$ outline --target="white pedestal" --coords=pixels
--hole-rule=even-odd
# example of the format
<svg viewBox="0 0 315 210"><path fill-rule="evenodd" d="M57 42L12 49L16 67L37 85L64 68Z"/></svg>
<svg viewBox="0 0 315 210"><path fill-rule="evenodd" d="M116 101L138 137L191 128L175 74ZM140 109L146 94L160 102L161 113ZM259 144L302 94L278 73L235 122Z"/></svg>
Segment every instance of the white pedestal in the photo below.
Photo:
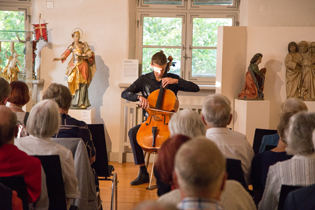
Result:
<svg viewBox="0 0 315 210"><path fill-rule="evenodd" d="M89 107L86 109L69 109L69 110L68 114L72 117L78 120L83 121L88 124L93 124L95 120L95 108L93 107Z"/></svg>
<svg viewBox="0 0 315 210"><path fill-rule="evenodd" d="M256 128L269 129L270 107L270 101L265 100L261 101L251 100L253 101L247 100L243 100L235 99L235 103L234 124L234 130L242 133L246 135L247 139L251 145L253 145L253 141Z"/></svg>
<svg viewBox="0 0 315 210"><path fill-rule="evenodd" d="M308 111L311 112L315 112L315 101L304 101L307 107L308 107Z"/></svg>

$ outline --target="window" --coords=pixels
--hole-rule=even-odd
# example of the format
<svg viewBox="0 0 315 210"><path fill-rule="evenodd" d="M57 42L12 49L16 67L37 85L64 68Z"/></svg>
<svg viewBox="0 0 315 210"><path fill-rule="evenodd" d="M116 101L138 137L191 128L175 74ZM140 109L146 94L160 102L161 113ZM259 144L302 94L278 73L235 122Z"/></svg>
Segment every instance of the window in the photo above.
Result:
<svg viewBox="0 0 315 210"><path fill-rule="evenodd" d="M30 17L28 13L29 9L29 5L25 4L17 4L21 1L15 0L10 3L11 4L2 3L7 1L0 0L0 40L1 44L0 59L0 68L4 69L7 63L5 54L6 50L9 57L11 54L11 41L14 40L14 49L19 56L18 58L19 62L23 67L24 61L24 52L25 44L18 42L16 37L17 35L23 40L25 40L26 30L29 30L29 21ZM16 4L13 2L17 2ZM23 1L26 2L28 1Z"/></svg>
<svg viewBox="0 0 315 210"><path fill-rule="evenodd" d="M174 58L175 66L171 68L171 72L179 75L183 78L201 84L215 84L216 64L217 30L218 26L231 26L236 25L238 14L237 2L233 0L187 0L139 0L137 10L137 32L136 55L142 65L141 70L143 74L151 72L150 65L151 58L154 53L163 50L166 55L170 55Z"/></svg>

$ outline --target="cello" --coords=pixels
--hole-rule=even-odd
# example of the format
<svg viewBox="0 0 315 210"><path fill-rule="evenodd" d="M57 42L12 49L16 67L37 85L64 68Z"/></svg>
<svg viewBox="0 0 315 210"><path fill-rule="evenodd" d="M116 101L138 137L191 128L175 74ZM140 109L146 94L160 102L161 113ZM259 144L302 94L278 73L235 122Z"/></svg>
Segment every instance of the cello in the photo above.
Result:
<svg viewBox="0 0 315 210"><path fill-rule="evenodd" d="M174 92L170 90L163 87L161 79L161 84L160 89L154 91L149 95L147 99L149 103L149 107L155 107L146 109L148 116L145 122L142 123L138 131L137 136L137 140L138 144L142 147L144 151L151 153L155 153L159 149L163 142L169 138L170 134L168 127L168 123L172 114L174 114L177 110L179 105L178 101ZM169 62L168 62L162 78L166 77L168 69L172 63L173 58L170 55L168 58Z"/></svg>

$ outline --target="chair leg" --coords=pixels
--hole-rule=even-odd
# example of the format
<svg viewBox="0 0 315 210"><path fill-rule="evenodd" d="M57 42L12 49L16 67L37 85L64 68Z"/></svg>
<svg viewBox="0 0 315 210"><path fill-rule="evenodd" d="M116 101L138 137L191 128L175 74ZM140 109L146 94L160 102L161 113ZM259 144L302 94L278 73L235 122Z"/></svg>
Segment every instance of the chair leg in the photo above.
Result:
<svg viewBox="0 0 315 210"><path fill-rule="evenodd" d="M155 158L156 152L154 152L153 155L154 155L153 158L153 163L151 171L150 179L149 186L149 187L145 189L149 190L152 190L157 188L157 185L151 185L153 174L154 168Z"/></svg>
<svg viewBox="0 0 315 210"><path fill-rule="evenodd" d="M149 164L150 158L150 153L149 152L145 152L145 165L147 169Z"/></svg>
<svg viewBox="0 0 315 210"><path fill-rule="evenodd" d="M117 210L117 188L118 182L117 178L117 174L116 171L113 175L112 186L111 202L111 208L109 209L113 210Z"/></svg>

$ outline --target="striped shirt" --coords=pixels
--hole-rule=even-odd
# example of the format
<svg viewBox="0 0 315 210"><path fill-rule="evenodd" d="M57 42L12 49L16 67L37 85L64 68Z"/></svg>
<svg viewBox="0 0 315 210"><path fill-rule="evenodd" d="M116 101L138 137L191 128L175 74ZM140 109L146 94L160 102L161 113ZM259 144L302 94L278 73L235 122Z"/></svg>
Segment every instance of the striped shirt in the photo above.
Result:
<svg viewBox="0 0 315 210"><path fill-rule="evenodd" d="M224 210L224 209L220 203L219 201L202 198L186 197L185 199L184 197L181 201L177 206L178 209L183 210Z"/></svg>

